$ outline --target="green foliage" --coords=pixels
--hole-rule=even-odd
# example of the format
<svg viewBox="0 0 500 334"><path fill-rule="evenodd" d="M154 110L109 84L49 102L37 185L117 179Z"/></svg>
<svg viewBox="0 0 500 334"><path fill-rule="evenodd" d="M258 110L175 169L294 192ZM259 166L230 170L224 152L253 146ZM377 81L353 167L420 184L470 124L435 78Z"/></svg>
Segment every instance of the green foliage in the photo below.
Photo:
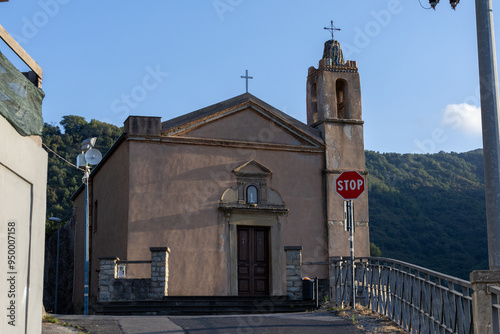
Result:
<svg viewBox="0 0 500 334"><path fill-rule="evenodd" d="M488 268L483 161L482 149L465 153L405 154L366 152L366 166L369 173L368 180L370 216L370 236L372 241L379 246L384 256L412 263L467 280L471 271Z"/></svg>
<svg viewBox="0 0 500 334"><path fill-rule="evenodd" d="M43 320L43 322L56 323L58 323L58 320L54 317L50 315L44 315Z"/></svg>
<svg viewBox="0 0 500 334"><path fill-rule="evenodd" d="M373 257L381 257L382 253L379 247L377 246L372 242L370 242L370 256Z"/></svg>
<svg viewBox="0 0 500 334"><path fill-rule="evenodd" d="M96 147L103 153L107 151L121 134L121 129L113 125L94 120L87 122L83 117L71 115L63 116L60 124L63 130L57 125L45 123L43 129L43 143L63 158L74 164L75 164L77 155L81 153L80 148L82 141L87 138L93 137L97 137ZM82 183L83 172L72 166L51 152L48 152L49 160L48 164L47 191L47 217L55 217L64 218L70 215L72 206L70 198ZM57 228L57 223L46 220L46 233L49 233Z"/></svg>

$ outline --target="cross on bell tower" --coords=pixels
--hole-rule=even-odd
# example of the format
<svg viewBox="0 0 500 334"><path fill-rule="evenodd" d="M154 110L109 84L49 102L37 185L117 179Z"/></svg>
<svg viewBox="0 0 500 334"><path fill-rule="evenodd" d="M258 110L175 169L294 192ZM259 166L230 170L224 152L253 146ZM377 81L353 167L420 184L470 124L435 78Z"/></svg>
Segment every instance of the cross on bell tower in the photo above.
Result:
<svg viewBox="0 0 500 334"><path fill-rule="evenodd" d="M324 27L325 30L329 30L331 34L332 38L330 39L333 40L334 38L334 33L335 31L339 31L341 30L340 28L336 28L333 23L333 20L331 20L331 24L330 27Z"/></svg>

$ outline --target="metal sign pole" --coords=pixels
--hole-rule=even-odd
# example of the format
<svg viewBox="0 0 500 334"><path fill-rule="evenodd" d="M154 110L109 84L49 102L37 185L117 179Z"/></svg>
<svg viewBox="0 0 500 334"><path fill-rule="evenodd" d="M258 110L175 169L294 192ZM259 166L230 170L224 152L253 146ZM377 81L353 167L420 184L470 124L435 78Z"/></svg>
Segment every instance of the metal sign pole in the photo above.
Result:
<svg viewBox="0 0 500 334"><path fill-rule="evenodd" d="M349 204L350 234L350 251L351 273L351 306L354 311L355 308L355 278L354 255L354 229L353 204L352 200L349 200Z"/></svg>
<svg viewBox="0 0 500 334"><path fill-rule="evenodd" d="M351 298L351 307L355 310L355 275L354 258L354 231L355 227L353 213L353 204L352 200L344 201L344 207L345 227L346 231L350 232L349 242L350 240L350 282L351 290L350 288Z"/></svg>

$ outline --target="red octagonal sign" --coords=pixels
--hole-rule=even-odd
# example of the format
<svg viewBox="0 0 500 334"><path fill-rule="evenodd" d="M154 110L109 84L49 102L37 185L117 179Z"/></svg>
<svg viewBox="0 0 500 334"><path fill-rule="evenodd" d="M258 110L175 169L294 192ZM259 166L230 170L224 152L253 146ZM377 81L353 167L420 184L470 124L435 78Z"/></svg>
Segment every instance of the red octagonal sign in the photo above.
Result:
<svg viewBox="0 0 500 334"><path fill-rule="evenodd" d="M365 180L363 176L356 171L344 171L339 176L336 181L336 192L342 197L346 200L356 199L364 192L365 188Z"/></svg>

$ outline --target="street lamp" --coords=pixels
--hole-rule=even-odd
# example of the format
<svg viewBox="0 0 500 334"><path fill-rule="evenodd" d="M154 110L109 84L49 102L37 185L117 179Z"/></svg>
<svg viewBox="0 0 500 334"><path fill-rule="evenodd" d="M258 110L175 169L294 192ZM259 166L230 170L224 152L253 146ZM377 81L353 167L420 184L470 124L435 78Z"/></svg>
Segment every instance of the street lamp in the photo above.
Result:
<svg viewBox="0 0 500 334"><path fill-rule="evenodd" d="M454 10L455 10L455 9L459 2L459 0L450 0L450 4Z"/></svg>
<svg viewBox="0 0 500 334"><path fill-rule="evenodd" d="M81 148L82 153L77 156L77 168L84 167L84 174L82 181L85 186L85 207L84 246L85 251L84 258L84 315L88 315L88 306L89 284L89 222L88 193L88 181L91 167L88 165L96 165L101 161L102 157L101 152L93 148L96 142L96 137L83 140Z"/></svg>
<svg viewBox="0 0 500 334"><path fill-rule="evenodd" d="M453 10L454 8L454 11L456 7L460 1L461 0L450 0L450 4ZM432 8L435 9L435 7L439 2L439 0L429 0L429 2Z"/></svg>
<svg viewBox="0 0 500 334"><path fill-rule="evenodd" d="M60 230L60 224L62 220L60 218L54 217L50 217L49 220L54 222L58 224L57 235L57 242L56 263L56 269L55 290L55 298L54 296L55 302L54 309L54 313L57 314L57 310L58 292L58 282L59 262L59 250Z"/></svg>
<svg viewBox="0 0 500 334"><path fill-rule="evenodd" d="M483 142L485 190L488 246L489 266L490 270L500 270L500 154L500 102L499 92L493 19L492 0L475 0L479 72L479 76L481 103L482 135ZM454 9L460 0L450 0L450 4ZM433 9L440 0L430 0L430 4Z"/></svg>

